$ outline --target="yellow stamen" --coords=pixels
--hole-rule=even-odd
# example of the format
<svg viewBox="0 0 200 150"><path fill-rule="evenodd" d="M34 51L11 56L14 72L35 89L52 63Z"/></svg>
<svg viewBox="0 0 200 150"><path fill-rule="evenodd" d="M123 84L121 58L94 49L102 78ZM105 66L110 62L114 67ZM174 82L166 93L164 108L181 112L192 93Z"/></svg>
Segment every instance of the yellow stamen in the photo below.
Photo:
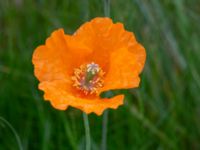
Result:
<svg viewBox="0 0 200 150"><path fill-rule="evenodd" d="M73 82L74 80L73 86L80 90L80 91L84 91L82 92L87 95L88 94L94 94L98 92L98 89L102 87L104 82L103 79L104 74L105 74L101 68L100 69L99 65L93 62L85 65L81 65L79 68L75 68L74 71L74 75L72 77Z"/></svg>

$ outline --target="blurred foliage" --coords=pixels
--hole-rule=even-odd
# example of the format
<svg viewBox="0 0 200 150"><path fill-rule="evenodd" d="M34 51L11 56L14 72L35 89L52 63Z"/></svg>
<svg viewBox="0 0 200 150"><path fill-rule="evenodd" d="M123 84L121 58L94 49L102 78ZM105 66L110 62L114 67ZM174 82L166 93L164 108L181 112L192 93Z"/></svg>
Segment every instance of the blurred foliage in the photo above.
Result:
<svg viewBox="0 0 200 150"><path fill-rule="evenodd" d="M120 107L116 110L109 110L108 143L108 150L114 150L133 149L138 150L173 149L177 150L200 149L200 145L199 141L200 137L200 70L198 66L200 63L200 42L199 38L200 32L200 0L137 0L111 0L111 17L115 22L119 21L124 23L126 29L134 32L139 42L143 44L147 52L147 61L142 77L140 88L135 89L118 91L126 94L125 105ZM52 108L49 103L44 101L42 95L43 93L37 89L38 82L33 74L33 67L31 61L33 51L38 45L43 44L52 31L58 28L64 28L66 33L71 34L83 23L87 20L99 16L103 16L103 4L101 0L4 0L0 0L0 116L7 120L16 131L22 142L24 150L35 149L50 150L79 149L83 149L84 135L84 131L81 111L71 108L64 112L58 111ZM13 150L18 149L18 144L13 133L7 125L0 120L0 150ZM93 149L98 149L101 141L101 124L102 118L93 114L89 116L91 129Z"/></svg>

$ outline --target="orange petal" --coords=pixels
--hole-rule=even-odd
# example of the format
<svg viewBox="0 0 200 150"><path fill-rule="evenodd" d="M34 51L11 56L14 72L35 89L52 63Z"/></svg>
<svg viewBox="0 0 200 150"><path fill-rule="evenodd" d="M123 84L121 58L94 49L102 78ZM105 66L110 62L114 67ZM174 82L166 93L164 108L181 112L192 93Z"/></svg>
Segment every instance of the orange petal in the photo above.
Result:
<svg viewBox="0 0 200 150"><path fill-rule="evenodd" d="M84 63L84 57L90 53L89 49L82 46L77 40L76 44L75 41L70 36L64 35L64 33L63 29L59 29L59 30L54 31L51 35L46 41L45 45L38 46L34 51L32 61L34 65L34 72L39 81L48 81L69 78L69 77L73 72L75 67L78 67L83 61ZM76 48L73 47L73 45L76 45ZM71 42L74 41L73 43Z"/></svg>
<svg viewBox="0 0 200 150"><path fill-rule="evenodd" d="M88 56L88 61L97 63L98 64L102 67L105 72L108 68L109 62L110 52L114 50L116 45L117 44L120 33L123 26L121 23L113 24L112 20L109 18L102 18L98 17L86 23L81 26L74 35L76 40L82 41L83 43L92 49L92 51L91 55Z"/></svg>
<svg viewBox="0 0 200 150"><path fill-rule="evenodd" d="M135 49L128 50L127 48L122 48L117 50L112 53L110 59L110 63L109 72L107 72L107 74L105 78L104 87L99 91L101 92L110 90L115 89L124 89L138 87L140 81L139 74L144 65L145 57L145 52L143 47L138 44L137 43L134 47Z"/></svg>
<svg viewBox="0 0 200 150"><path fill-rule="evenodd" d="M69 82L70 81L58 80L57 81L47 82L43 82L39 84L39 89L43 90L45 94L44 93L44 97L45 99L50 101L54 108L55 107L57 109L64 110L69 106L71 106L79 109L83 111L88 114L93 112L97 114L97 115L101 115L105 109L109 108L116 109L118 106L123 104L123 100L124 96L122 95L116 96L110 99L104 98L106 99L101 99L98 97L97 97L90 99L77 97L70 91Z"/></svg>
<svg viewBox="0 0 200 150"><path fill-rule="evenodd" d="M109 70L110 61L111 62L116 58L110 58L113 52L117 51L118 49L125 48L129 50L134 53L134 57L137 64L135 65L139 65L137 68L139 73L140 72L141 72L143 68L146 57L145 51L143 47L136 41L135 37L132 32L127 32L124 28L124 27L122 23L113 23L111 19L109 18L104 18L98 17L91 20L91 21L84 24L78 29L74 36L75 39L79 41L83 41L81 42L86 45L93 51L87 60L90 60L90 62L94 62L100 65L105 72Z"/></svg>

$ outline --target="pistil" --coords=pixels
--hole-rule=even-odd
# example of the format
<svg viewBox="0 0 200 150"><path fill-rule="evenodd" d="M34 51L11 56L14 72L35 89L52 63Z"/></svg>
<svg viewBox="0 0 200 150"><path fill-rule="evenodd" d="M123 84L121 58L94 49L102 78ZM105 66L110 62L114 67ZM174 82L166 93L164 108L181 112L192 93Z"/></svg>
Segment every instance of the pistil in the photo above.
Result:
<svg viewBox="0 0 200 150"><path fill-rule="evenodd" d="M74 70L74 74L72 78L72 79L74 82L73 86L77 88L79 90L83 92L87 95L88 94L93 94L98 92L98 89L102 87L103 85L103 78L104 74L103 70L99 67L99 65L93 62L85 65L82 65Z"/></svg>

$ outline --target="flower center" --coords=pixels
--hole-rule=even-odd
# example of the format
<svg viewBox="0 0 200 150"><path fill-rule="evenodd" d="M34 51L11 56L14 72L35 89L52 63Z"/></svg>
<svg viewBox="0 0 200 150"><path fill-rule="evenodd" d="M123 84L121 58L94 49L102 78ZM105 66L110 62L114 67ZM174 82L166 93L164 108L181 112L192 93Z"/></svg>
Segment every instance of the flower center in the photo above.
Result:
<svg viewBox="0 0 200 150"><path fill-rule="evenodd" d="M103 71L99 66L99 65L93 62L85 65L81 65L79 68L75 68L74 71L74 76L73 74L72 79L74 82L73 86L82 91L87 95L88 94L92 94L97 93L98 89L102 87L103 85L103 77L105 73Z"/></svg>

